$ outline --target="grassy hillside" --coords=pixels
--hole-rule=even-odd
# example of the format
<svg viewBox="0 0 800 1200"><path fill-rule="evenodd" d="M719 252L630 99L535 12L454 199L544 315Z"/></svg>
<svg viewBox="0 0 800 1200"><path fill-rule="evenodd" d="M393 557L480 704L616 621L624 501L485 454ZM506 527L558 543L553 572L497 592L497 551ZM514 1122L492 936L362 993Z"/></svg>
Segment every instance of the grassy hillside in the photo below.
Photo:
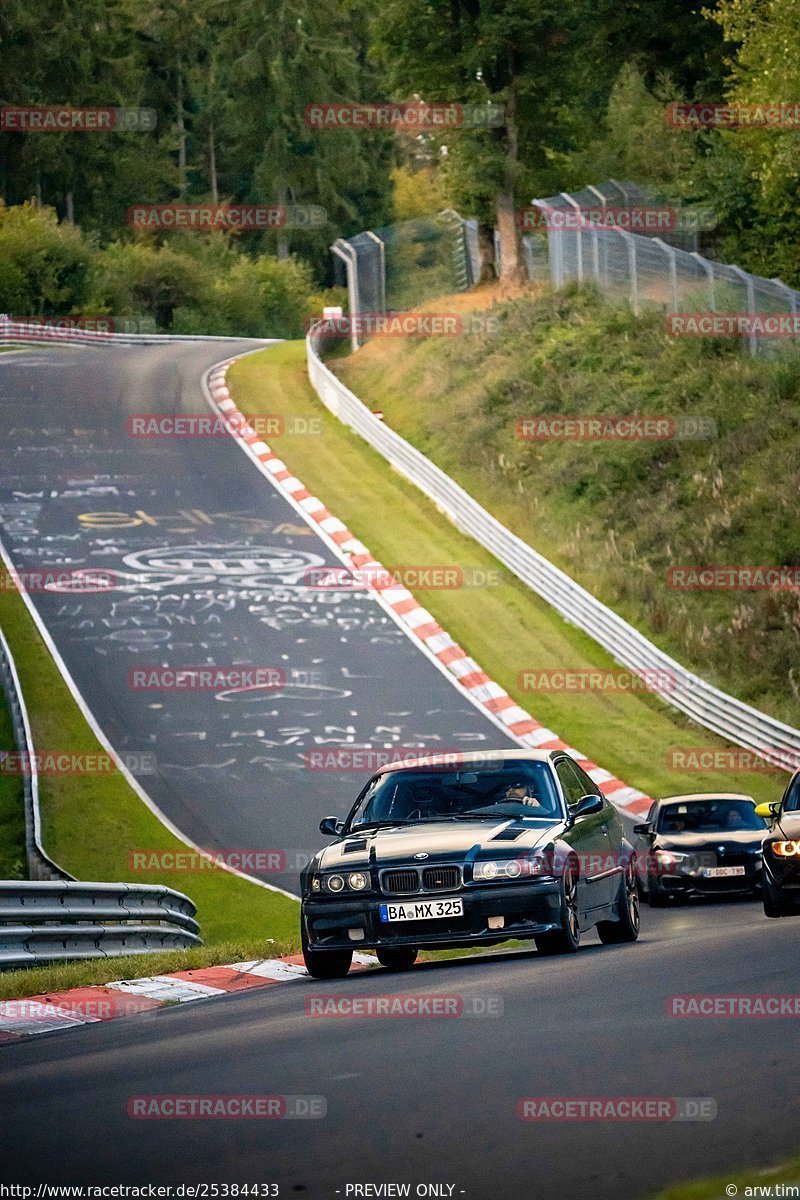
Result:
<svg viewBox="0 0 800 1200"><path fill-rule="evenodd" d="M685 591L668 586L667 571L674 566L799 564L800 560L800 360L752 360L733 342L667 338L657 312L636 319L627 309L601 306L589 291L519 297L493 306L498 332L446 338L374 340L351 359L336 359L335 370L366 403L385 412L385 420L444 468L504 522L681 661L747 701L796 725L800 720L800 594L796 591ZM532 441L517 436L520 418L555 414L574 416L631 415L714 421L717 434L701 439L633 441Z"/></svg>

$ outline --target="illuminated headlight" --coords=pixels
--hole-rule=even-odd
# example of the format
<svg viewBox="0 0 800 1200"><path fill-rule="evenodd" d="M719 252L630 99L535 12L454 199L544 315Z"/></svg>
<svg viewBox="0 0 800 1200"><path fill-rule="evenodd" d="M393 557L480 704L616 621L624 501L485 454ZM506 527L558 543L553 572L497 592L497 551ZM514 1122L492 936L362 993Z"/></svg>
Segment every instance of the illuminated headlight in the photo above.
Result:
<svg viewBox="0 0 800 1200"><path fill-rule="evenodd" d="M348 880L349 887L354 890L359 891L367 887L368 880L366 875L361 872L350 873Z"/></svg>
<svg viewBox="0 0 800 1200"><path fill-rule="evenodd" d="M800 840L782 840L771 843L772 853L779 857L787 858L800 856Z"/></svg>
<svg viewBox="0 0 800 1200"><path fill-rule="evenodd" d="M684 862L691 857L690 855L682 853L657 849L654 856L657 863L663 867L672 867Z"/></svg>
<svg viewBox="0 0 800 1200"><path fill-rule="evenodd" d="M314 876L311 881L311 888L312 892L320 892L322 884L319 876Z"/></svg>
<svg viewBox="0 0 800 1200"><path fill-rule="evenodd" d="M473 877L474 881L489 881L505 879L516 879L524 875L534 875L543 873L544 865L541 859L524 860L515 859L511 860L492 860L474 863Z"/></svg>
<svg viewBox="0 0 800 1200"><path fill-rule="evenodd" d="M342 891L345 886L345 882L342 876L334 874L327 877L327 887L331 892L338 893Z"/></svg>

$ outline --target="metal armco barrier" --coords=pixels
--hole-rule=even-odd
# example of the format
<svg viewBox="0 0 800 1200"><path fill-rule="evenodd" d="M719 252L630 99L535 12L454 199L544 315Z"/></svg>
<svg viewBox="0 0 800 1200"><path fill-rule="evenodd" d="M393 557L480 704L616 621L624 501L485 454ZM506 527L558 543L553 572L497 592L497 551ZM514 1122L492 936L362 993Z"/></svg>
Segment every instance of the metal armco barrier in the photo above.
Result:
<svg viewBox="0 0 800 1200"><path fill-rule="evenodd" d="M25 344L55 345L75 343L84 344L149 345L169 344L176 342L200 342L239 343L249 341L257 345L273 344L281 339L256 338L215 335L166 334L126 332L112 333L66 326L62 329L52 324L15 322L0 314L0 344Z"/></svg>
<svg viewBox="0 0 800 1200"><path fill-rule="evenodd" d="M778 757L777 764L790 769L800 764L800 731L761 712L704 681L656 647L647 638L497 520L450 477L377 417L345 386L319 358L313 329L306 341L309 379L324 404L334 415L360 435L395 468L427 495L461 530L473 538L566 619L595 640L620 663L635 673L669 672L674 684L661 698L703 726L740 747Z"/></svg>
<svg viewBox="0 0 800 1200"><path fill-rule="evenodd" d="M26 859L30 878L36 880L69 880L74 878L45 853L41 840L41 824L39 803L38 774L29 720L13 657L4 635L0 629L0 686L5 696L11 718L15 744L22 762L29 764L29 768L21 774L24 806Z"/></svg>
<svg viewBox="0 0 800 1200"><path fill-rule="evenodd" d="M114 957L201 945L195 905L186 895L160 885L109 883L0 881L0 967L77 959Z"/></svg>

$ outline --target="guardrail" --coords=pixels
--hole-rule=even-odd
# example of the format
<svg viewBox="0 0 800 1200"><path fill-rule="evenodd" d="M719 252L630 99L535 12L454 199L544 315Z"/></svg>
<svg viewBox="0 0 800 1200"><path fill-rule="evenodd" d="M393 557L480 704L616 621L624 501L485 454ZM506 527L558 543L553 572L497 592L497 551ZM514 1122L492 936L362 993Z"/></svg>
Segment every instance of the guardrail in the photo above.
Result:
<svg viewBox="0 0 800 1200"><path fill-rule="evenodd" d="M162 334L155 333L111 332L56 325L57 318L49 318L49 323L43 319L42 323L32 322L16 322L0 313L0 345L26 344L30 343L55 345L75 342L88 344L149 345L170 344L176 342L207 342L230 343L252 342L257 345L272 344L281 339L242 337L222 335Z"/></svg>
<svg viewBox="0 0 800 1200"><path fill-rule="evenodd" d="M0 881L0 967L89 958L114 957L201 945L195 905L187 896L161 885L114 883L87 883L63 880L46 882Z"/></svg>
<svg viewBox="0 0 800 1200"><path fill-rule="evenodd" d="M469 535L565 618L596 641L620 663L636 673L668 672L673 686L661 693L662 699L714 733L791 771L800 765L800 731L761 712L706 682L655 646L646 637L497 520L450 477L375 415L344 385L320 359L316 346L321 330L316 327L306 338L308 373L313 387L327 408L365 440L437 505L461 531Z"/></svg>
<svg viewBox="0 0 800 1200"><path fill-rule="evenodd" d="M39 802L38 773L29 720L13 657L4 635L0 629L0 684L9 708L15 744L22 763L28 768L22 772L26 856L29 876L35 880L60 879L66 881L74 878L46 854L41 841L41 822Z"/></svg>

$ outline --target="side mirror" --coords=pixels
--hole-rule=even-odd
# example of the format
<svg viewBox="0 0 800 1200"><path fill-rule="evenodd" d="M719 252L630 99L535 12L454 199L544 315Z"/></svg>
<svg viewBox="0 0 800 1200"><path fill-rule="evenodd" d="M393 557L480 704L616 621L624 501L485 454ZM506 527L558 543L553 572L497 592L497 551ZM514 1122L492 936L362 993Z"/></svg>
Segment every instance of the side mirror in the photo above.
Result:
<svg viewBox="0 0 800 1200"><path fill-rule="evenodd" d="M344 827L343 823L333 816L329 816L322 820L319 827L321 833L328 836L339 836L342 832Z"/></svg>
<svg viewBox="0 0 800 1200"><path fill-rule="evenodd" d="M755 811L756 815L768 820L773 820L779 815L781 805L780 801L776 802L765 802L756 806Z"/></svg>
<svg viewBox="0 0 800 1200"><path fill-rule="evenodd" d="M600 796L594 795L585 795L574 805L569 807L569 814L572 823L578 818L594 814L602 811L604 804L603 800Z"/></svg>
<svg viewBox="0 0 800 1200"><path fill-rule="evenodd" d="M643 822L645 823L640 823L633 826L633 833L640 836L648 836L652 831L649 822Z"/></svg>

